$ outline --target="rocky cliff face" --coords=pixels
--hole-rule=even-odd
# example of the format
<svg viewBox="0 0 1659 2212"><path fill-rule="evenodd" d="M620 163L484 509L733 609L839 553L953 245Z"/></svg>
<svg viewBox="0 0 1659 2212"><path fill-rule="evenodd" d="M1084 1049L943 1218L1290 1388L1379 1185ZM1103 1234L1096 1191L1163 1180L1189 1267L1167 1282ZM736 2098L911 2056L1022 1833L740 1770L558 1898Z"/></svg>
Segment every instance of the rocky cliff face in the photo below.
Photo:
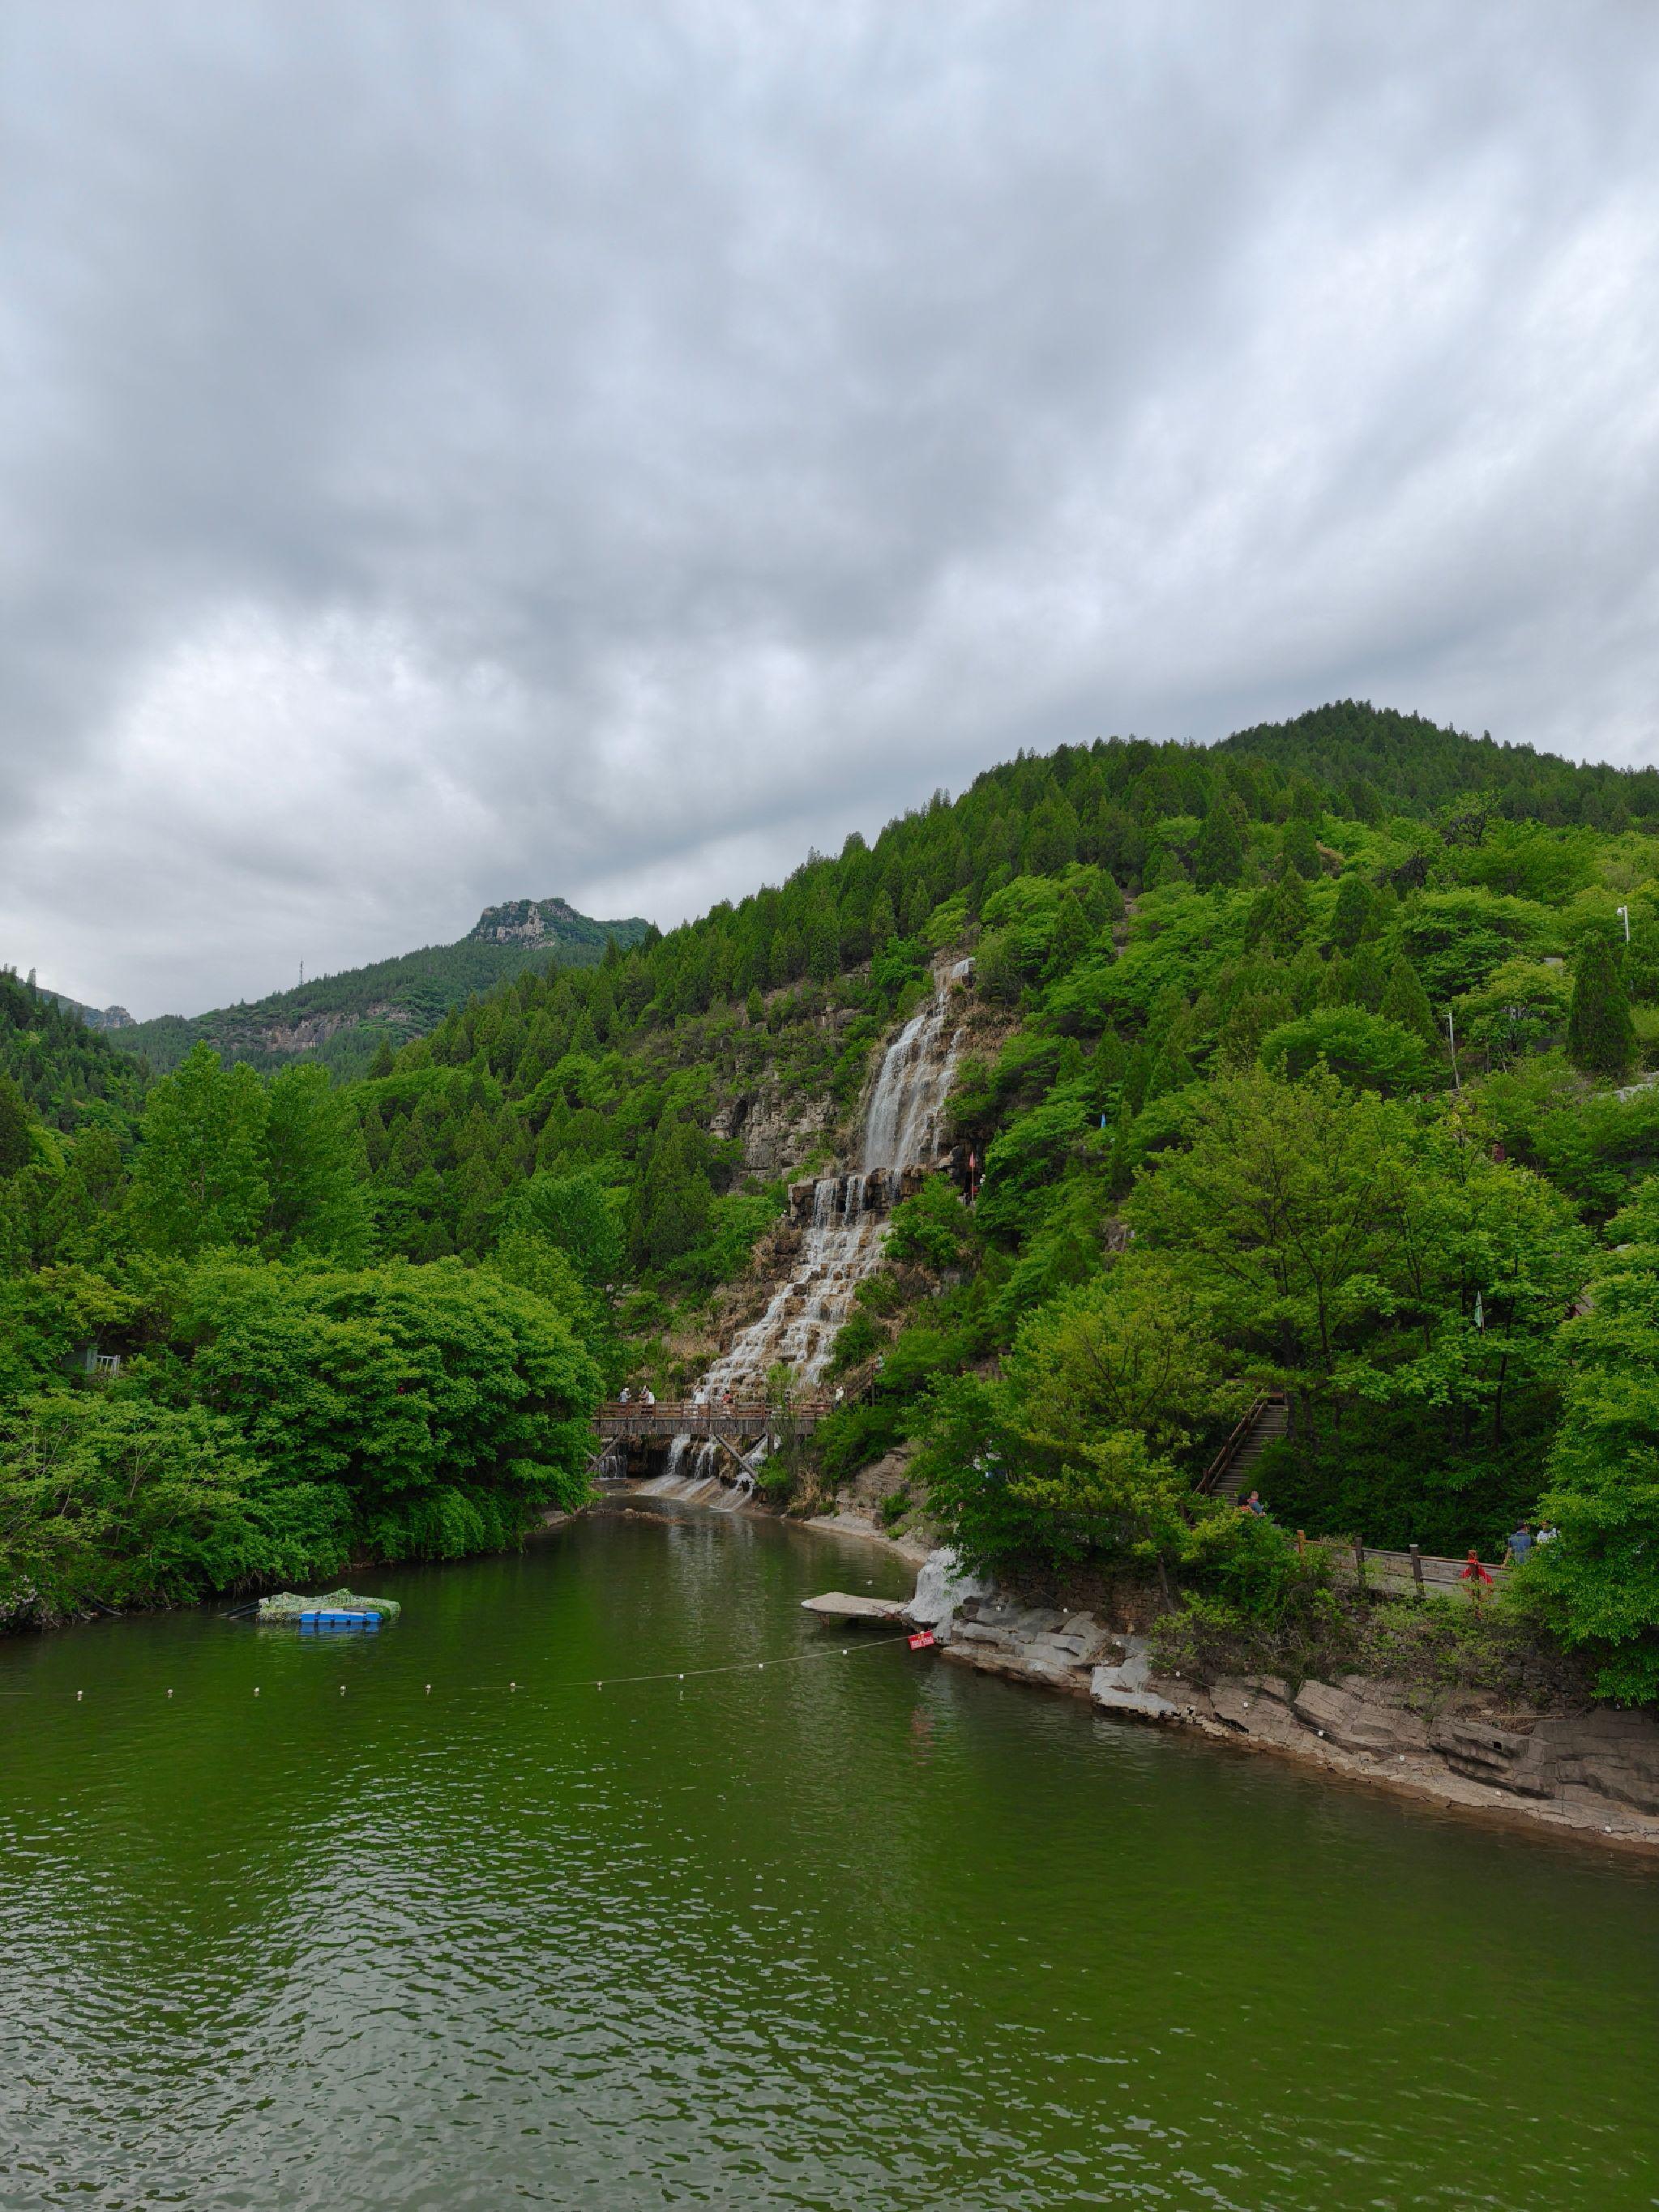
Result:
<svg viewBox="0 0 1659 2212"><path fill-rule="evenodd" d="M836 1126L836 1112L833 1101L788 1096L780 1088L769 1082L729 1100L710 1118L710 1133L718 1139L740 1140L744 1171L771 1180L789 1176L811 1152L832 1141Z"/></svg>

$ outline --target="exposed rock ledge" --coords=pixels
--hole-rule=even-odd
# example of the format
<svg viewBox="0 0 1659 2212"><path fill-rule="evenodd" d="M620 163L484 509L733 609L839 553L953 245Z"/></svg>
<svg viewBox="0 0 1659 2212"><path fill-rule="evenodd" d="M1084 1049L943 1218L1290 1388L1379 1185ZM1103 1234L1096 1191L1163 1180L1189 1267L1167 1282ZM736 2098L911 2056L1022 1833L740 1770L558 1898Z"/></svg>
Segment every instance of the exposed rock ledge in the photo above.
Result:
<svg viewBox="0 0 1659 2212"><path fill-rule="evenodd" d="M1659 1724L1644 1714L1601 1707L1565 1716L1505 1709L1471 1698L1428 1716L1413 1707L1403 1685L1356 1675L1292 1687L1277 1677L1221 1678L1206 1686L1154 1673L1145 1638L1109 1631L1092 1615L1030 1606L956 1572L951 1554L936 1552L923 1564L908 1613L917 1625L933 1628L945 1656L982 1670L1087 1698L1103 1712L1188 1728L1241 1746L1291 1755L1339 1775L1485 1814L1507 1815L1624 1843L1659 1848Z"/></svg>

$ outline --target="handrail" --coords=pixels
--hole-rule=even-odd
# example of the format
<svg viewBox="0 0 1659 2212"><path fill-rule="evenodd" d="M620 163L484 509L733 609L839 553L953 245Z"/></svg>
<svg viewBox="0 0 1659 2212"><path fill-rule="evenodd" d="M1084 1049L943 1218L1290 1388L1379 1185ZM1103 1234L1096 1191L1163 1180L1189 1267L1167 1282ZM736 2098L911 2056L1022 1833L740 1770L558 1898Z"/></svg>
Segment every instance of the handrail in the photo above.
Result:
<svg viewBox="0 0 1659 2212"><path fill-rule="evenodd" d="M1271 1400L1284 1394L1265 1392L1258 1395L1238 1420L1206 1468L1197 1486L1200 1493L1208 1493L1222 1474L1259 1417Z"/></svg>

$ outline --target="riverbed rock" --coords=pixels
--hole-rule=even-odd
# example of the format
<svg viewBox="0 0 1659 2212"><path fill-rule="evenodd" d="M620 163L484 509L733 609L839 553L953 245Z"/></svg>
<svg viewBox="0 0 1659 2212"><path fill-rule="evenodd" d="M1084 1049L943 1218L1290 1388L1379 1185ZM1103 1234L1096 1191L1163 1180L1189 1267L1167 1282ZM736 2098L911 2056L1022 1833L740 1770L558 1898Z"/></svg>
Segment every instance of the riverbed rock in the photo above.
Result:
<svg viewBox="0 0 1659 2212"><path fill-rule="evenodd" d="M952 1632L956 1609L968 1601L991 1595L991 1584L965 1571L954 1549L943 1547L929 1553L919 1569L915 1593L906 1609L906 1616L918 1627L932 1630L940 1642L948 1642Z"/></svg>
<svg viewBox="0 0 1659 2212"><path fill-rule="evenodd" d="M1047 1684L1086 1697L1093 1665L1107 1648L1108 1636L1092 1615L1030 1604L1006 1595L994 1593L958 1597L947 1617L945 1643L951 1654L984 1671Z"/></svg>
<svg viewBox="0 0 1659 2212"><path fill-rule="evenodd" d="M1291 1710L1302 1724L1348 1751L1383 1754L1420 1750L1428 1745L1427 1726L1420 1715L1407 1709L1398 1685L1379 1682L1357 1686L1358 1678L1347 1678L1343 1687L1313 1681L1304 1684L1292 1700Z"/></svg>
<svg viewBox="0 0 1659 2212"><path fill-rule="evenodd" d="M1146 1638L1126 1634L1117 1638L1117 1654L1093 1668L1090 1682L1091 1701L1103 1709L1148 1719L1164 1720L1179 1718L1183 1705L1156 1685Z"/></svg>
<svg viewBox="0 0 1659 2212"><path fill-rule="evenodd" d="M1533 1734L1540 1758L1553 1761L1562 1794L1582 1789L1646 1814L1659 1814L1659 1723L1648 1713L1598 1708L1579 1716L1540 1718Z"/></svg>

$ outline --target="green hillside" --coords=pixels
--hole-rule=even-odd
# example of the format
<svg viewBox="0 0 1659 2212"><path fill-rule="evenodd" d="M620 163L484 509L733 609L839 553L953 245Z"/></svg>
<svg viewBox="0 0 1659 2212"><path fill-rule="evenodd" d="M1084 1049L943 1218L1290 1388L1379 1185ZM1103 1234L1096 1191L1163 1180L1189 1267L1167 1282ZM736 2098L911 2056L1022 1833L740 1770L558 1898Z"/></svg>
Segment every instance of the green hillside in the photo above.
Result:
<svg viewBox="0 0 1659 2212"><path fill-rule="evenodd" d="M0 970L0 1070L17 1085L24 1100L44 1125L67 1133L85 1121L101 1119L122 1121L139 1109L147 1075L126 1054L116 1051L105 1036L94 1033L55 995Z"/></svg>
<svg viewBox="0 0 1659 2212"><path fill-rule="evenodd" d="M1582 764L1521 744L1499 744L1486 734L1476 739L1413 715L1344 700L1321 707L1287 722L1240 731L1223 742L1224 752L1253 755L1279 772L1307 776L1337 809L1371 821L1385 811L1421 816L1470 794L1486 794L1495 811L1509 818L1613 830L1659 819L1659 769Z"/></svg>
<svg viewBox="0 0 1659 2212"><path fill-rule="evenodd" d="M164 1015L116 1031L119 1048L145 1059L159 1073L177 1066L197 1042L206 1042L222 1056L268 1073L301 1055L319 1062L343 1079L366 1070L383 1041L396 1046L430 1030L453 1006L525 970L595 963L612 937L624 949L640 941L651 925L637 918L609 922L592 921L557 900L515 902L487 910L466 937L453 945L434 946L309 981L291 990L191 1018Z"/></svg>
<svg viewBox="0 0 1659 2212"><path fill-rule="evenodd" d="M44 1146L0 1095L0 1477L13 1579L64 1605L329 1572L349 1556L444 1555L502 1540L547 1505L582 1495L586 1407L627 1377L681 1390L789 1259L775 1149L746 1166L744 1127L789 1126L794 1170L855 1157L860 1100L885 1042L932 993L937 958L976 963L952 1004L965 1036L950 1108L958 1166L898 1206L835 1351L844 1405L764 1472L772 1496L804 1510L866 1462L903 1449L910 1490L970 1559L1035 1587L1084 1575L1130 1582L1249 1666L1313 1638L1328 1666L1343 1618L1292 1530L1491 1557L1522 1513L1559 1532L1508 1585L1495 1634L1579 1657L1605 1695L1659 1698L1659 823L1651 775L1560 763L1349 702L1206 749L1115 739L1017 758L741 901L580 965L522 960L544 917L503 908L474 946L522 964L392 1050L363 970L347 1010L386 1044L369 1078L336 1086L313 1060L260 1079L200 1046L150 1090L130 1158L80 1135ZM1202 1497L1198 1478L1244 1407L1264 1389L1286 1395L1291 1427L1255 1470L1273 1519L1243 1516ZM144 1468L200 1466L195 1516L137 1549ZM66 1391L56 1363L90 1335L128 1362L114 1389Z"/></svg>

